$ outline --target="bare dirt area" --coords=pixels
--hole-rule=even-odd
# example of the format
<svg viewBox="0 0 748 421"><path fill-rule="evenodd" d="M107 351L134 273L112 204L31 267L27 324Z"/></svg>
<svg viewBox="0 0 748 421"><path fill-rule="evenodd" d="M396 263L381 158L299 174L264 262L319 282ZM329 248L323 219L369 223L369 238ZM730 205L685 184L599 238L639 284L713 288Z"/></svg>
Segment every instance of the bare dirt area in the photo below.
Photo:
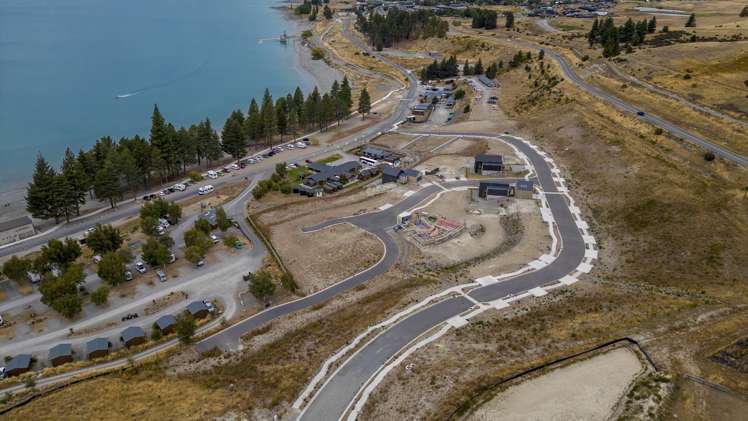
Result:
<svg viewBox="0 0 748 421"><path fill-rule="evenodd" d="M510 421L515 420L539 419L548 420L596 420L603 421L609 419L617 402L624 394L628 385L642 371L642 366L636 354L626 348L620 348L615 350L563 367L513 386L502 392L479 408L466 419L472 421L485 421L499 419Z"/></svg>
<svg viewBox="0 0 748 421"><path fill-rule="evenodd" d="M292 272L303 293L309 294L338 282L375 264L381 257L384 251L381 242L372 235L361 229L348 224L337 225L315 233L302 233L301 228L306 225L305 219L292 220L280 225L275 225L270 228L270 238L288 269Z"/></svg>
<svg viewBox="0 0 748 421"><path fill-rule="evenodd" d="M414 136L396 133L386 133L374 139L371 143L390 149L395 150L401 149L411 141L417 137Z"/></svg>
<svg viewBox="0 0 748 421"><path fill-rule="evenodd" d="M427 159L416 166L415 169L427 172L431 172L438 169L438 174L443 176L446 178L464 178L468 170L473 168L474 157L454 155L438 155Z"/></svg>

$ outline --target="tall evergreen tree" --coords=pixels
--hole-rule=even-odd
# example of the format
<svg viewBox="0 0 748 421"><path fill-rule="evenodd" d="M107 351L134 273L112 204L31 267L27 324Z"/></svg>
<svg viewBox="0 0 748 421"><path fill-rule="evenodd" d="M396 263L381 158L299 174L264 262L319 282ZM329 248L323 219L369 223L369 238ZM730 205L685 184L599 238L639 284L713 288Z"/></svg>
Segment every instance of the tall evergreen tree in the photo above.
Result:
<svg viewBox="0 0 748 421"><path fill-rule="evenodd" d="M657 25L656 18L655 16L651 16L653 17L648 21L647 26L647 32L650 33L655 33Z"/></svg>
<svg viewBox="0 0 748 421"><path fill-rule="evenodd" d="M283 137L288 131L288 116L289 112L286 103L286 98L281 96L276 102L275 107L275 120L276 124L277 132L280 136L281 141L283 141Z"/></svg>
<svg viewBox="0 0 748 421"><path fill-rule="evenodd" d="M742 17L748 17L748 6L745 6L741 11L739 16Z"/></svg>
<svg viewBox="0 0 748 421"><path fill-rule="evenodd" d="M263 136L265 139L267 144L271 144L274 135L276 134L277 130L275 118L276 117L275 108L272 96L269 90L266 87L263 97L262 106L261 104L260 113L263 130Z"/></svg>
<svg viewBox="0 0 748 421"><path fill-rule="evenodd" d="M349 81L345 75L341 83L339 97L343 101L345 108L345 114L348 115L351 111L353 105L352 94L352 90Z"/></svg>
<svg viewBox="0 0 748 421"><path fill-rule="evenodd" d="M261 123L260 119L259 108L255 99L256 98L252 98L248 111L247 117L244 121L244 131L245 137L249 139L255 143L261 137Z"/></svg>
<svg viewBox="0 0 748 421"><path fill-rule="evenodd" d="M122 193L118 169L115 160L114 152L112 152L109 157L106 158L102 166L97 172L94 184L94 190L97 197L101 200L107 200L112 208L115 208L117 199L121 197Z"/></svg>
<svg viewBox="0 0 748 421"><path fill-rule="evenodd" d="M135 160L128 148L124 147L120 147L116 152L115 161L116 159L115 166L119 174L121 179L128 190L133 193L133 198L136 197L137 190L142 176Z"/></svg>
<svg viewBox="0 0 748 421"><path fill-rule="evenodd" d="M56 181L57 175L55 171L40 153L37 157L35 170L32 181L27 188L26 199L26 209L34 218L45 219L55 218L56 223L61 214L59 210L55 205L59 198L55 197L58 193L56 190Z"/></svg>
<svg viewBox="0 0 748 421"><path fill-rule="evenodd" d="M369 113L371 109L371 101L370 96L365 86L364 86L360 93L358 104L358 111L361 115L364 119Z"/></svg>
<svg viewBox="0 0 748 421"><path fill-rule="evenodd" d="M505 16L506 18L505 24L506 28L513 28L514 26L514 16L513 12L507 12Z"/></svg>
<svg viewBox="0 0 748 421"><path fill-rule="evenodd" d="M90 182L84 168L71 150L67 148L64 156L61 170L62 176L65 181L67 193L66 202L75 209L76 215L80 215L80 206L86 203L86 195L89 189Z"/></svg>
<svg viewBox="0 0 748 421"><path fill-rule="evenodd" d="M482 60L479 58L474 67L472 71L474 75L480 75L484 73L484 69L483 67Z"/></svg>
<svg viewBox="0 0 748 421"><path fill-rule="evenodd" d="M246 153L246 142L244 137L243 126L244 119L241 110L236 110L231 113L224 125L222 132L222 143L221 143L223 151L236 159L243 157Z"/></svg>
<svg viewBox="0 0 748 421"><path fill-rule="evenodd" d="M695 14L692 13L689 17L688 21L686 22L685 27L695 27L696 25Z"/></svg>

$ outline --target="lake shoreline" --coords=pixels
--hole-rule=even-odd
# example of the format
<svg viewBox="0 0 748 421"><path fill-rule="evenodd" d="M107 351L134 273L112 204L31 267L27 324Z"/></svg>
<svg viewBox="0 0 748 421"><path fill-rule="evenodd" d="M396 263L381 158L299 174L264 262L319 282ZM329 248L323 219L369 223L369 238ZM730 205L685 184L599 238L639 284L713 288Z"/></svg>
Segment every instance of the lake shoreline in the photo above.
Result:
<svg viewBox="0 0 748 421"><path fill-rule="evenodd" d="M342 78L342 74L337 70L329 66L322 60L312 60L310 50L301 43L301 32L309 27L307 23L295 18L292 11L288 8L278 4L268 6L277 11L284 20L289 23L292 28L290 47L294 49L293 65L300 78L299 86L317 86L321 92L329 90L334 80ZM25 198L26 188L31 179L31 175L29 178L21 182L3 185L0 189L0 222L9 220L27 215L25 207ZM292 94L295 87L289 87L289 92L272 92L274 96ZM35 219L34 222L38 228L48 225L47 222ZM99 207L99 202L86 203L86 208ZM216 130L220 130L221 126L215 125ZM29 166L33 166L34 162L29 162ZM153 191L159 188L154 186Z"/></svg>

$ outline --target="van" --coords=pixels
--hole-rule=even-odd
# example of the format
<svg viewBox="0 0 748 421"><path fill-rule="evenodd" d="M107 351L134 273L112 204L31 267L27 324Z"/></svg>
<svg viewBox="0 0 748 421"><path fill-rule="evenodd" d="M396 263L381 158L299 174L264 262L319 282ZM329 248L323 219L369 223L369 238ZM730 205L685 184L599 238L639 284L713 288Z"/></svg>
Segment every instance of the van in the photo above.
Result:
<svg viewBox="0 0 748 421"><path fill-rule="evenodd" d="M199 196L200 195L204 195L212 193L214 191L214 187L211 185L205 185L207 186L200 187L198 191Z"/></svg>
<svg viewBox="0 0 748 421"><path fill-rule="evenodd" d="M160 282L165 282L167 281L167 277L165 273L163 271L159 270L157 270L156 273Z"/></svg>
<svg viewBox="0 0 748 421"><path fill-rule="evenodd" d="M218 178L218 174L216 171L210 170L207 173L207 177L211 179L216 179Z"/></svg>
<svg viewBox="0 0 748 421"><path fill-rule="evenodd" d="M186 185L181 183L178 183L173 186L173 189L180 191L185 191L186 189Z"/></svg>

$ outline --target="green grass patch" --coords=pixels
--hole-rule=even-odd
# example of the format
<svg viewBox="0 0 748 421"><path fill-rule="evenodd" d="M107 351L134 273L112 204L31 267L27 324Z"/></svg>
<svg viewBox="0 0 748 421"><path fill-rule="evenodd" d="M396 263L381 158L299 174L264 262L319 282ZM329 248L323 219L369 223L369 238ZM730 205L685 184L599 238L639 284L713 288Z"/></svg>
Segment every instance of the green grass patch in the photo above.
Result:
<svg viewBox="0 0 748 421"><path fill-rule="evenodd" d="M328 163L334 162L342 158L342 156L341 155L336 153L336 154L331 155L316 161L314 162L319 163L330 164Z"/></svg>

